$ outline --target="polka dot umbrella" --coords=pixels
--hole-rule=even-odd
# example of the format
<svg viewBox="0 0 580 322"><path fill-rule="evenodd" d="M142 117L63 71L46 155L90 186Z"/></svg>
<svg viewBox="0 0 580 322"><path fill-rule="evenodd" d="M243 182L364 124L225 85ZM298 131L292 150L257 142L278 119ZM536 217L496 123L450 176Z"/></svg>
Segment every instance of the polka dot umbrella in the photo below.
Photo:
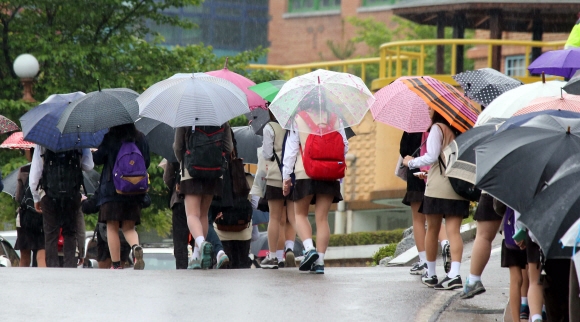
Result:
<svg viewBox="0 0 580 322"><path fill-rule="evenodd" d="M483 106L487 106L496 98L502 94L514 88L521 86L522 82L506 75L492 68L483 68L478 70L462 72L452 77L461 85L464 90L466 96Z"/></svg>

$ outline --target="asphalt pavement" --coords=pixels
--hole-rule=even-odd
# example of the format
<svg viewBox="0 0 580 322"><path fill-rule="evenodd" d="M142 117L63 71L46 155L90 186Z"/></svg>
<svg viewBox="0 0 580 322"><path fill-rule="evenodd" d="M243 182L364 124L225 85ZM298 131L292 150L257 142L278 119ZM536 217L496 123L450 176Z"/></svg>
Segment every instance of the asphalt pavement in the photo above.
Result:
<svg viewBox="0 0 580 322"><path fill-rule="evenodd" d="M326 275L312 275L300 272L296 269L264 270L151 271L75 269L0 268L0 290L1 298L0 321L86 321L103 320L150 321L369 321L502 321L503 308L507 301L509 272L499 267L499 252L495 250L482 280L488 292L473 299L463 301L457 297L458 291L435 291L422 285L419 277L408 274L408 267L326 268ZM469 270L469 256L472 242L465 245L462 272L464 278ZM443 273L440 265L437 273Z"/></svg>

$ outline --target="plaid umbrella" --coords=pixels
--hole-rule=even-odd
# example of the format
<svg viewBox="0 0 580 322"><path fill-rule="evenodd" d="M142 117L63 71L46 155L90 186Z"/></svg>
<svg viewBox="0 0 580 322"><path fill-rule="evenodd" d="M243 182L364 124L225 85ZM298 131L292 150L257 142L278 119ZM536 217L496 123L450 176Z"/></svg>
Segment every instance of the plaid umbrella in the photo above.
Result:
<svg viewBox="0 0 580 322"><path fill-rule="evenodd" d="M257 164L258 162L257 149L262 146L262 136L255 134L251 126L242 126L240 127L233 127L234 137L236 141L236 148L239 158L243 159L243 164Z"/></svg>
<svg viewBox="0 0 580 322"><path fill-rule="evenodd" d="M462 72L452 77L461 85L464 90L466 96L478 103L484 106L488 106L493 100L505 92L522 85L522 82L506 75L492 68L483 68L478 70Z"/></svg>
<svg viewBox="0 0 580 322"><path fill-rule="evenodd" d="M14 122L7 118L1 115L0 116L0 134L2 134L20 130L20 129Z"/></svg>
<svg viewBox="0 0 580 322"><path fill-rule="evenodd" d="M529 105L517 111L514 116L536 112L550 110L568 111L580 113L580 96L567 94L564 94L560 97L542 97L534 99Z"/></svg>
<svg viewBox="0 0 580 322"><path fill-rule="evenodd" d="M269 102L272 102L280 90L286 82L285 80L275 80L271 81L265 82L252 86L248 87L248 89L256 93L265 100Z"/></svg>
<svg viewBox="0 0 580 322"><path fill-rule="evenodd" d="M135 122L136 128L146 136L151 152L155 153L165 158L169 162L178 162L173 149L173 145L175 133L175 129L164 123L150 118L142 117Z"/></svg>
<svg viewBox="0 0 580 322"><path fill-rule="evenodd" d="M57 126L61 133L95 132L115 126L135 122L139 114L139 107L135 99L140 95L131 89L123 88L115 88L113 89L106 89L92 92L68 105L63 112L58 122Z"/></svg>
<svg viewBox="0 0 580 322"><path fill-rule="evenodd" d="M23 132L16 132L12 134L0 145L0 148L17 149L29 149L34 148L35 144L33 142L25 141L23 137Z"/></svg>
<svg viewBox="0 0 580 322"><path fill-rule="evenodd" d="M545 74L561 76L567 78L571 78L577 70L580 70L580 48L571 48L567 49L549 51L544 53L531 63L528 68L529 72L533 74L538 74L545 73Z"/></svg>
<svg viewBox="0 0 580 322"><path fill-rule="evenodd" d="M426 102L429 107L436 111L448 121L451 126L462 132L472 128L476 121L479 111L473 107L469 101L464 98L464 95L451 85L437 80L428 76L421 77L408 77L401 80L408 88Z"/></svg>

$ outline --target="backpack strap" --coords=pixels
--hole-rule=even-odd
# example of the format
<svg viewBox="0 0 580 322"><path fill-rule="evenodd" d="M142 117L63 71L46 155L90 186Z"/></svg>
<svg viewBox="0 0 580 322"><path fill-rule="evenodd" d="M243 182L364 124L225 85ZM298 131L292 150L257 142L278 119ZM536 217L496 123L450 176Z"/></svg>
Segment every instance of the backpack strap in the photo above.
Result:
<svg viewBox="0 0 580 322"><path fill-rule="evenodd" d="M305 122L313 133L317 134L321 134L322 130L322 129L326 129L326 132L331 132L332 130L332 125L336 122L337 116L333 114L328 115L328 119L326 124L324 127L320 127L320 125L315 123L310 116L306 111L302 111L297 114L305 121Z"/></svg>

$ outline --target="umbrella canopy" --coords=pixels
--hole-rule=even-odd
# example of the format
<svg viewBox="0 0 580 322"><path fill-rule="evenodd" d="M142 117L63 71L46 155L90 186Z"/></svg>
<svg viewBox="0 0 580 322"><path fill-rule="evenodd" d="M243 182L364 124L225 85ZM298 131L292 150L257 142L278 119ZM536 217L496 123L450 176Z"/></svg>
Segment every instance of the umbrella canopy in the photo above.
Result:
<svg viewBox="0 0 580 322"><path fill-rule="evenodd" d="M409 77L401 80L412 91L426 102L429 107L437 112L447 120L451 126L463 133L467 130L473 127L478 116L479 112L476 108L472 106L470 102L464 98L464 95L451 85L437 80L428 76L421 77Z"/></svg>
<svg viewBox="0 0 580 322"><path fill-rule="evenodd" d="M534 83L523 85L508 91L498 97L486 107L478 117L477 120L476 125L480 125L485 123L492 118L508 118L522 108L528 105L533 100L538 97L559 96L561 92L561 87L565 84L560 81L552 81L544 82L540 81Z"/></svg>
<svg viewBox="0 0 580 322"><path fill-rule="evenodd" d="M251 126L243 126L241 127L233 127L234 136L236 143L237 156L242 159L244 164L257 164L258 162L257 149L262 146L262 136L256 135Z"/></svg>
<svg viewBox="0 0 580 322"><path fill-rule="evenodd" d="M224 79L207 75L203 73L196 73L192 74L177 74L150 87L137 98L140 115L146 117L160 121L174 128L189 126L219 126L235 117L249 112L247 99L243 91L230 82Z"/></svg>
<svg viewBox="0 0 580 322"><path fill-rule="evenodd" d="M13 198L15 198L15 194L17 189L17 182L21 167L18 167L7 175L6 177L2 179L3 185L4 183L4 189L1 191L9 195ZM26 165L30 165L30 162L29 164Z"/></svg>
<svg viewBox="0 0 580 322"><path fill-rule="evenodd" d="M286 82L285 80L274 80L265 82L255 85L248 87L248 89L254 92L260 96L260 97L269 102L272 102L275 98L280 90Z"/></svg>
<svg viewBox="0 0 580 322"><path fill-rule="evenodd" d="M34 148L35 144L33 142L25 141L23 137L23 132L16 132L12 134L1 144L0 143L0 148L17 149L29 149Z"/></svg>
<svg viewBox="0 0 580 322"><path fill-rule="evenodd" d="M151 152L158 154L170 162L178 162L173 149L173 145L175 134L175 129L163 122L144 117L142 117L135 122L136 128L145 135Z"/></svg>
<svg viewBox="0 0 580 322"><path fill-rule="evenodd" d="M580 113L580 96L567 94L564 94L560 97L543 97L534 99L529 105L521 109L514 114L514 116L535 112L549 110L571 111L572 112Z"/></svg>
<svg viewBox="0 0 580 322"><path fill-rule="evenodd" d="M12 121L4 116L0 115L0 134L2 134L20 130L20 128Z"/></svg>
<svg viewBox="0 0 580 322"><path fill-rule="evenodd" d="M556 110L546 110L544 111L534 112L511 117L511 118L505 120L499 127L496 132L496 134L500 133L507 130L518 127L532 119L540 115L549 115L561 118L580 118L580 113L570 112L572 111Z"/></svg>
<svg viewBox="0 0 580 322"><path fill-rule="evenodd" d="M92 92L73 102L66 107L62 113L58 122L57 126L61 133L75 133L79 132L95 133L108 128L119 125L132 123L137 120L139 112L139 107L135 100L139 95L135 91L125 88L114 88Z"/></svg>
<svg viewBox="0 0 580 322"><path fill-rule="evenodd" d="M522 82L506 75L492 68L483 68L478 70L462 72L452 77L461 85L464 90L466 96L478 103L484 106L488 106L493 100L502 94L514 88L521 86Z"/></svg>
<svg viewBox="0 0 580 322"><path fill-rule="evenodd" d="M263 109L255 109L245 114L246 118L248 119L249 123L256 134L263 135L263 129L266 124L270 121L270 116L268 110Z"/></svg>
<svg viewBox="0 0 580 322"><path fill-rule="evenodd" d="M571 249L562 249L559 240L580 217L580 154L575 154L565 161L554 175L545 185L542 191L538 193L527 211L522 212L519 221L532 232L534 236L541 248L546 258L569 258L572 253Z"/></svg>
<svg viewBox="0 0 580 322"><path fill-rule="evenodd" d="M574 118L561 118L549 115L538 115L517 127L495 134L482 144L476 147L476 186L492 195L510 207L522 213L529 207L533 198L554 174L565 160L572 155L580 152L580 119Z"/></svg>
<svg viewBox="0 0 580 322"><path fill-rule="evenodd" d="M85 148L98 147L108 130L104 129L96 132L87 132L84 128L72 133L61 133L57 127L57 125L66 108L70 106L71 102L86 96L81 92L76 93L53 95L51 96L41 104L24 114L20 119L23 130L24 139L28 141L36 143L48 149L56 152L79 148Z"/></svg>
<svg viewBox="0 0 580 322"><path fill-rule="evenodd" d="M556 50L545 52L530 64L528 68L529 72L533 74L538 74L545 73L545 74L561 76L567 78L571 78L580 67L580 48L570 48L568 49Z"/></svg>
<svg viewBox="0 0 580 322"><path fill-rule="evenodd" d="M394 127L409 133L425 132L430 127L432 122L428 110L429 106L421 97L413 92L402 80L409 77L401 77L390 84L384 87L375 93L376 102L370 108L372 114L374 119L380 122Z"/></svg>
<svg viewBox="0 0 580 322"><path fill-rule="evenodd" d="M577 245L580 241L578 241L578 239L580 235L580 218L573 223L562 237L561 236L560 243L564 246L569 247L573 247Z"/></svg>
<svg viewBox="0 0 580 322"><path fill-rule="evenodd" d="M338 117L340 121L325 127L323 134L334 131L360 123L369 108L376 100L363 81L359 77L346 73L342 73L318 69L310 73L293 78L285 84L269 107L272 112L282 127L288 129L310 133L314 131L308 127L297 127L295 121L298 114L304 111L321 117L325 115Z"/></svg>
<svg viewBox="0 0 580 322"><path fill-rule="evenodd" d="M241 75L231 71L227 67L227 58L223 69L214 71L206 72L205 74L216 77L224 79L229 81L242 90L247 98L247 102L250 109L261 108L266 108L266 101L259 95L255 92L247 88L256 85L253 81Z"/></svg>
<svg viewBox="0 0 580 322"><path fill-rule="evenodd" d="M567 93L576 95L580 95L580 70L577 70L573 77L563 88Z"/></svg>
<svg viewBox="0 0 580 322"><path fill-rule="evenodd" d="M495 133L499 124L486 123L486 124L469 130L461 134L453 141L443 150L444 156L447 161L446 175L450 177L458 178L469 182L475 185L476 169L476 164L475 147L485 141Z"/></svg>

